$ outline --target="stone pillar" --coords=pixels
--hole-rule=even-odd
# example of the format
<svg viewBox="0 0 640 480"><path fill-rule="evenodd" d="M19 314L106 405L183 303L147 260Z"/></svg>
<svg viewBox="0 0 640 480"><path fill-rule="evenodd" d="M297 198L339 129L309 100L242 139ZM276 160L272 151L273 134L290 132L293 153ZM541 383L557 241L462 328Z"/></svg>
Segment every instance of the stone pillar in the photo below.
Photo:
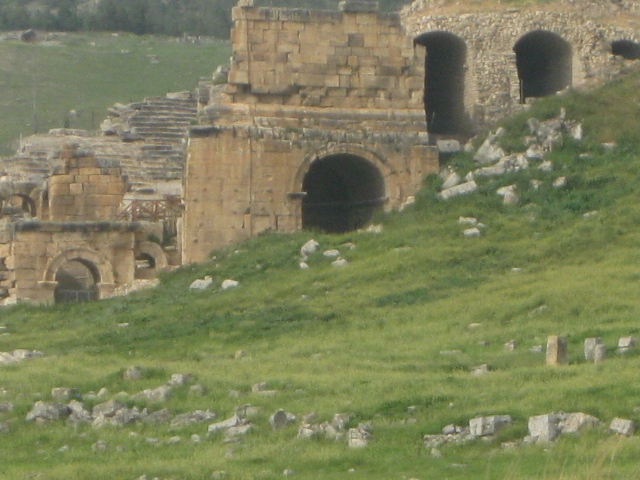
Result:
<svg viewBox="0 0 640 480"><path fill-rule="evenodd" d="M564 365L568 363L567 356L567 341L566 337L554 335L550 335L547 342L546 361L546 365Z"/></svg>
<svg viewBox="0 0 640 480"><path fill-rule="evenodd" d="M584 356L586 361L595 361L595 355L596 347L602 344L602 339L599 337L595 337L593 338L586 338L584 341Z"/></svg>
<svg viewBox="0 0 640 480"><path fill-rule="evenodd" d="M606 346L603 344L599 344L595 346L594 357L594 359L593 359L595 363L600 363L604 361L606 359L607 355Z"/></svg>

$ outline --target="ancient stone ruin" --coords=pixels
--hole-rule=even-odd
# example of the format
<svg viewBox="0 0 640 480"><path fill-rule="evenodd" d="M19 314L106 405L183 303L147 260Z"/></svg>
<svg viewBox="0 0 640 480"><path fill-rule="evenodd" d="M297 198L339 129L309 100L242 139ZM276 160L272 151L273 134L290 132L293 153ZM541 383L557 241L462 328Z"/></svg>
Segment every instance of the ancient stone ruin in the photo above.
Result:
<svg viewBox="0 0 640 480"><path fill-rule="evenodd" d="M138 279L153 278L158 270L182 263L204 261L212 250L269 230L289 233L303 228L342 232L366 227L377 209L399 209L413 198L425 175L441 171L439 152L454 153L456 145L508 115L521 111L537 98L601 84L626 72L640 56L640 45L633 26L640 18L640 9L631 1L577 3L572 0L561 0L524 10L419 0L399 13L378 13L376 1L344 0L336 12L258 7L246 0L233 9L232 64L192 91L112 107L99 133L62 129L24 139L15 157L0 160L0 202L0 303L65 301L108 297Z"/></svg>

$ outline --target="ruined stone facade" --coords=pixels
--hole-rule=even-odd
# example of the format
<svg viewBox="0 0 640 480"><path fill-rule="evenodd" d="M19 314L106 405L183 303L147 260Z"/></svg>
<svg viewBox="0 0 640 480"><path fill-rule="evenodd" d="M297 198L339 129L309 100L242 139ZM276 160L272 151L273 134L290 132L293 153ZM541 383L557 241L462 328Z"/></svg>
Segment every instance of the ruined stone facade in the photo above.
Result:
<svg viewBox="0 0 640 480"><path fill-rule="evenodd" d="M184 181L184 204L183 257L185 262L203 261L211 250L267 230L287 232L303 228L343 231L359 228L370 220L374 205L396 208L418 189L424 175L439 170L435 139L446 137L465 139L508 115L521 111L534 99L571 89L601 84L628 69L628 60L640 59L640 48L633 28L615 21L620 11L631 18L639 16L632 3L586 11L583 4L565 0L538 11L518 10L438 13L431 0L419 0L400 14L378 14L375 2L349 0L340 3L340 12L328 12L254 7L249 1L234 9L233 56L227 84L221 88L213 88L199 127L193 129Z"/></svg>
<svg viewBox="0 0 640 480"><path fill-rule="evenodd" d="M63 130L25 139L15 157L0 162L0 199L5 217L0 233L0 303L24 299L46 303L78 294L103 299L138 278L150 278L166 266L205 260L211 251L265 231L291 232L304 228L340 232L366 227L377 209L395 209L407 201L419 188L426 174L439 172L438 139L464 140L508 115L522 111L537 98L601 84L634 67L640 57L637 27L640 22L640 8L633 0L560 0L521 10L499 10L499 3L476 2L464 6L448 0L418 0L399 13L379 13L375 2L352 0L341 1L339 12L254 7L249 0L234 7L233 56L226 80L201 83L197 90L112 108L100 134ZM62 148L69 140L95 153L95 157ZM172 250L158 245L166 236L179 238Z"/></svg>
<svg viewBox="0 0 640 480"><path fill-rule="evenodd" d="M425 175L438 171L438 152L429 142L424 116L423 98L425 50L406 36L398 14L380 14L371 2L343 2L339 12L275 9L244 6L233 9L235 25L232 35L234 53L227 85L212 95L212 104L204 110L203 126L192 129L185 178L183 248L184 262L204 261L213 248L236 242L266 230L289 232L302 228L318 228L329 231L347 231L365 226L376 207L395 208L418 190Z"/></svg>
<svg viewBox="0 0 640 480"><path fill-rule="evenodd" d="M150 278L150 273L168 266L167 256L159 245L148 240L150 234L156 231L153 225L119 220L120 207L127 186L119 167L111 162L100 161L94 155L67 147L62 153L61 164L50 176L47 188L34 187L29 196L13 191L13 198L17 198L23 203L9 210L14 216L6 216L0 224L0 304L9 304L21 301L40 303L92 300L113 296L117 288L132 284L136 278ZM25 215L34 214L35 218L14 215L26 208Z"/></svg>

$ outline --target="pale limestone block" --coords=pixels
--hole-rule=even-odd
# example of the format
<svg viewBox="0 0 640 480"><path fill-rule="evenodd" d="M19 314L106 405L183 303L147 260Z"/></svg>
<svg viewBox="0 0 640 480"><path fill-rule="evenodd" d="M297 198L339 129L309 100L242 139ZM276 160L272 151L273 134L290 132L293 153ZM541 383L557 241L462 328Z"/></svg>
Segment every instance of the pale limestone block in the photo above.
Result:
<svg viewBox="0 0 640 480"><path fill-rule="evenodd" d="M528 425L529 435L534 438L537 442L545 443L550 442L556 439L560 433L560 430L558 426L558 417L554 414L545 414L536 416L530 417L528 421Z"/></svg>
<svg viewBox="0 0 640 480"><path fill-rule="evenodd" d="M602 339L599 337L592 338L586 338L584 341L584 356L586 361L595 361L595 354L596 346L602 344Z"/></svg>
<svg viewBox="0 0 640 480"><path fill-rule="evenodd" d="M635 421L619 418L614 418L611 423L610 430L621 435L630 436L634 434L636 427Z"/></svg>
<svg viewBox="0 0 640 480"><path fill-rule="evenodd" d="M554 335L548 337L546 356L546 365L565 365L568 361L567 356L568 345L566 337Z"/></svg>

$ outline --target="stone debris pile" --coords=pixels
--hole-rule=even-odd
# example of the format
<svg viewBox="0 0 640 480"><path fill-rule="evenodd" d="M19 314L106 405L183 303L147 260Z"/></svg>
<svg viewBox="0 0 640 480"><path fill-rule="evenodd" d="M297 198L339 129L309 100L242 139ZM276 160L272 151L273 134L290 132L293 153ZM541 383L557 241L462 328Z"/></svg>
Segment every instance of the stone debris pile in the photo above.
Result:
<svg viewBox="0 0 640 480"><path fill-rule="evenodd" d="M502 176L506 174L535 168L540 171L546 173L553 172L554 168L553 163L549 160L545 160L546 155L554 149L562 145L566 136L575 141L581 141L583 136L581 123L571 120L566 120L566 111L562 108L560 114L552 119L543 121L533 118L529 119L527 123L530 135L523 139L524 152L507 154L500 146L499 141L505 134L505 130L501 128L490 134L474 154L473 158L478 167L463 177L450 167L444 169L440 175L443 182L441 190L438 195L443 201L457 196L472 194L479 189L476 179ZM504 205L518 205L519 198L515 185L509 185L497 189L496 194L502 197ZM552 188L564 188L567 184L567 179L563 175L552 180L550 184ZM544 180L532 179L531 188L537 190L544 184ZM471 151L470 143L466 148Z"/></svg>

